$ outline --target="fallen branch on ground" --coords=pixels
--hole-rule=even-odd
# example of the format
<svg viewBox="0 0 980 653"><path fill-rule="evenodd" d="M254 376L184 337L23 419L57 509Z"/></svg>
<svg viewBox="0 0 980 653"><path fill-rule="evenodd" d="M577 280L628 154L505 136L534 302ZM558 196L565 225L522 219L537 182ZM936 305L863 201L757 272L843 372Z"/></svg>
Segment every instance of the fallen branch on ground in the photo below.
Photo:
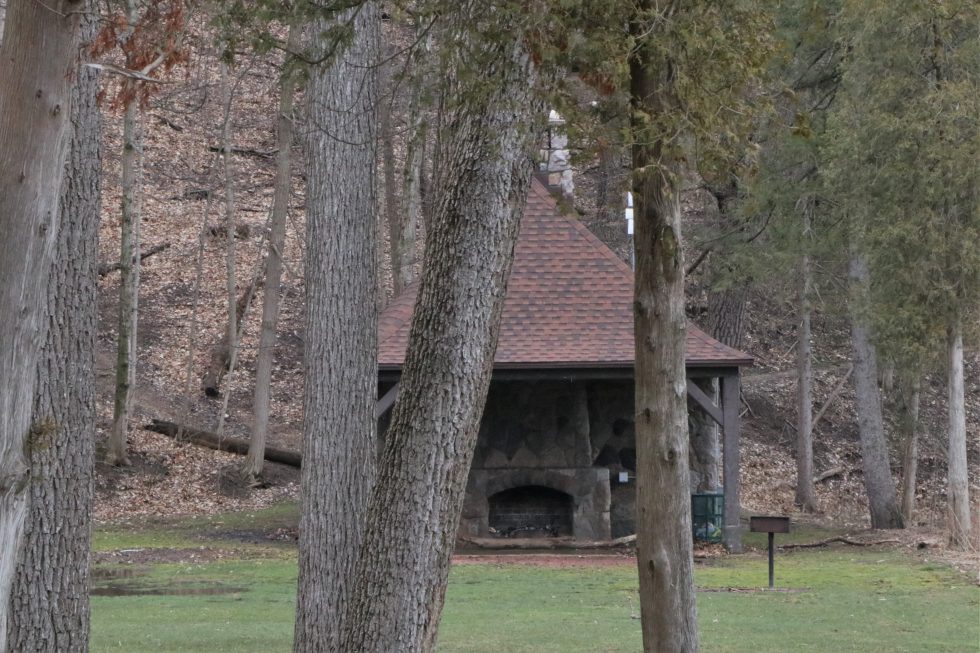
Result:
<svg viewBox="0 0 980 653"><path fill-rule="evenodd" d="M163 242L148 249L140 253L140 260L141 262L154 255L169 248L172 244L169 242ZM123 266L121 260L113 263L100 264L98 268L98 276L103 277L114 271L120 270Z"/></svg>
<svg viewBox="0 0 980 653"><path fill-rule="evenodd" d="M220 437L215 433L192 428L168 421L153 419L150 424L142 427L146 430L164 435L216 450L243 455L248 453L249 444L247 440L228 436ZM265 460L292 466L297 468L301 467L301 453L267 446L265 450Z"/></svg>
<svg viewBox="0 0 980 653"><path fill-rule="evenodd" d="M818 483L823 481L834 477L841 476L844 472L846 468L839 466L827 470L820 474L814 478L814 483Z"/></svg>
<svg viewBox="0 0 980 653"><path fill-rule="evenodd" d="M813 548L826 546L833 543L841 543L852 546L871 546L894 543L901 543L896 539L892 539L867 542L863 542L850 539L844 536L837 536L815 542L809 543L791 544L779 545L779 548L785 549L806 548Z"/></svg>
<svg viewBox="0 0 980 653"><path fill-rule="evenodd" d="M233 146L229 148L230 153L235 154L250 156L266 159L272 158L278 153L278 149L266 150L259 150L254 148ZM223 153L225 149L220 146L213 145L208 148L211 152Z"/></svg>
<svg viewBox="0 0 980 653"><path fill-rule="evenodd" d="M459 541L482 548L498 550L515 549L601 549L623 547L636 543L636 534L609 540L576 540L570 537L526 538L459 537Z"/></svg>
<svg viewBox="0 0 980 653"><path fill-rule="evenodd" d="M223 378L230 368L232 356L232 348L228 333L225 329L218 341L212 348L209 364L202 378L202 387L207 397L221 397L220 386ZM256 272L236 303L236 343L241 341L246 316L258 291L264 284L266 259L263 259Z"/></svg>

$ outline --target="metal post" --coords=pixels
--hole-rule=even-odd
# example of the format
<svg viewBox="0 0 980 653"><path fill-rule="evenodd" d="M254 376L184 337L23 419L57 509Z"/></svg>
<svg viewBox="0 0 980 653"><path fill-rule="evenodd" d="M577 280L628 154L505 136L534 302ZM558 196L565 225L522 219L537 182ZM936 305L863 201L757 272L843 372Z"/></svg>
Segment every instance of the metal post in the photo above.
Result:
<svg viewBox="0 0 980 653"><path fill-rule="evenodd" d="M774 532L768 532L768 560L769 582L769 590L774 589Z"/></svg>

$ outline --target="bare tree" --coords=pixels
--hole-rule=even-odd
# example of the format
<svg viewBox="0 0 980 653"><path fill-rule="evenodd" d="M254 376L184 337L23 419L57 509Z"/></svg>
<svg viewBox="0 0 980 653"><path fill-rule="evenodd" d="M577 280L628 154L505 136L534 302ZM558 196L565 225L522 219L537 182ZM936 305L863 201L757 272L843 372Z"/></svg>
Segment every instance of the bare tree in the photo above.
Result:
<svg viewBox="0 0 980 653"><path fill-rule="evenodd" d="M479 75L456 59L450 67L445 131L433 213L429 216L424 263L397 403L386 436L375 488L371 495L363 545L343 617L341 650L367 653L432 651L435 645L462 500L493 365L499 322L520 219L532 173L533 145L545 114L531 58L523 38L491 39L472 29L485 20L499 21L492 5L471 1L458 4L451 15L447 49L479 54ZM511 24L492 23L509 34L520 34L521 24Z"/></svg>
<svg viewBox="0 0 980 653"><path fill-rule="evenodd" d="M797 419L797 445L796 450L797 478L795 501L805 512L813 512L818 508L813 479L813 418L812 395L813 374L812 333L811 326L813 282L811 261L808 242L811 237L812 226L811 213L813 204L810 198L803 200L802 213L802 251L800 259L800 292L799 296L800 314L800 326L798 342L797 391L798 410Z"/></svg>
<svg viewBox="0 0 980 653"><path fill-rule="evenodd" d="M379 6L374 0L368 0L331 17L321 17L310 27L315 55L326 60L312 68L308 85L306 284L305 403L299 555L299 576L294 651L358 650L339 646L339 617L349 595L349 580L361 542L365 509L374 474L376 451L377 334L375 258L376 224L376 190L377 66L380 59ZM349 28L349 38L341 50L331 36L338 26Z"/></svg>
<svg viewBox="0 0 980 653"><path fill-rule="evenodd" d="M852 291L851 314L851 340L854 363L853 376L865 487L868 495L872 528L903 528L902 516L896 501L896 488L892 477L884 431L881 398L878 386L877 355L863 311L867 303L869 276L867 264L856 250L851 257L849 268Z"/></svg>
<svg viewBox="0 0 980 653"><path fill-rule="evenodd" d="M903 519L906 524L913 524L916 493L916 485L918 461L918 445L920 426L919 414L920 400L920 383L918 378L911 379L905 374L901 374L899 384L899 393L901 401L901 416L899 421L901 429L904 433L902 502L901 507Z"/></svg>
<svg viewBox="0 0 980 653"><path fill-rule="evenodd" d="M117 355L113 418L107 443L106 462L112 465L129 465L128 446L129 421L137 376L139 295L141 262L140 249L143 137L140 122L140 103L135 91L136 81L128 78L122 85L131 90L123 95L124 110L123 123L122 181L119 297L117 327ZM135 0L126 0L127 28L120 36L120 42L130 49L127 59L131 59L140 45L130 42L135 38L137 26L140 21L140 9ZM161 54L140 73L145 76L164 62Z"/></svg>
<svg viewBox="0 0 980 653"><path fill-rule="evenodd" d="M0 495L0 613L0 651L6 651L11 589L27 516L31 482L26 453L33 445L53 436L52 424L33 420L33 403L39 354L48 326L43 310L58 226L57 217L70 133L71 89L76 77L66 73L74 69L78 54L79 24L78 1L56 0L47 3L13 2L5 11L0 56L0 156L0 353Z"/></svg>
<svg viewBox="0 0 980 653"><path fill-rule="evenodd" d="M948 525L951 544L957 548L964 549L970 546L972 528L967 459L965 397L963 359L963 344L962 325L959 319L955 319L949 328L947 337L948 351L948 412L949 416L948 439L948 488L947 492L949 507Z"/></svg>
<svg viewBox="0 0 980 653"><path fill-rule="evenodd" d="M282 259L285 243L287 217L292 188L291 165L291 151L293 139L293 108L297 71L293 63L287 59L280 82L280 96L277 123L277 139L278 143L277 168L270 228L269 254L267 259L259 347L257 355L254 403L254 420L248 455L243 470L245 477L254 482L261 476L263 466L269 419L272 368L274 359L279 311L279 292L283 266ZM291 25L286 48L290 52L298 51L301 45L301 29L296 25Z"/></svg>
<svg viewBox="0 0 980 653"><path fill-rule="evenodd" d="M117 353L113 419L107 443L106 462L112 465L129 465L127 437L129 430L129 420L135 383L138 357L137 345L140 262L141 178L143 140L139 123L140 113L138 102L131 98L126 104L123 119L122 183L119 298L117 320ZM135 1L130 0L127 4L130 24L135 25L139 19Z"/></svg>
<svg viewBox="0 0 980 653"><path fill-rule="evenodd" d="M8 645L9 650L55 653L85 653L88 649L89 625L89 553L94 472L95 412L95 338L97 330L96 270L101 181L101 116L96 100L99 87L97 72L81 65L71 103L72 134L58 214L57 239L46 294L47 335L39 361L32 419L35 424L48 425L42 438L31 442L28 454L31 471L29 514L11 597ZM86 41L92 38L99 23L88 13L82 17L82 36Z"/></svg>
<svg viewBox="0 0 980 653"><path fill-rule="evenodd" d="M419 41L410 54L411 87L407 119L406 155L404 160L401 212L389 218L392 247L392 262L394 289L396 295L412 282L416 263L416 233L422 219L423 185L426 145L429 132L427 127L424 96L429 80L429 55L431 47L431 34L424 34L425 24L420 21L416 26L416 35Z"/></svg>

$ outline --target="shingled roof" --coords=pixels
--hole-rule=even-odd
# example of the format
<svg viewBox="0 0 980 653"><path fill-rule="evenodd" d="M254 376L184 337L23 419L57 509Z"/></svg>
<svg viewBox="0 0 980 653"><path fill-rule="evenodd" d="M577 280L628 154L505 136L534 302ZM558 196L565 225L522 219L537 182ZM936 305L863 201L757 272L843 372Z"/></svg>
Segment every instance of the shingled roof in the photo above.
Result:
<svg viewBox="0 0 980 653"><path fill-rule="evenodd" d="M586 367L593 368L630 368L634 361L633 271L580 222L563 214L549 192L535 179L528 195L503 312L495 364L497 369ZM414 284L391 302L381 314L379 324L379 365L381 369L399 369L403 361L418 287ZM689 367L723 367L751 365L752 357L718 342L689 322L686 333L686 362Z"/></svg>

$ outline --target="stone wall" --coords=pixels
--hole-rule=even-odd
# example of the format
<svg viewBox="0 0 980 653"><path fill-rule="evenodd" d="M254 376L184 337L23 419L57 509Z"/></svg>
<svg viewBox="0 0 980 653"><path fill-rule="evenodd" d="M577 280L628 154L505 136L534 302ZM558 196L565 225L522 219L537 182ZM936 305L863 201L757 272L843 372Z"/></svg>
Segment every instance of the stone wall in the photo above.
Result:
<svg viewBox="0 0 980 653"><path fill-rule="evenodd" d="M571 468L592 466L589 410L585 385L581 383L554 381L534 382L492 382L485 408L473 464L474 468Z"/></svg>
<svg viewBox="0 0 980 653"><path fill-rule="evenodd" d="M490 535L488 522L489 500L496 493L520 487L537 487L560 491L572 497L573 534L580 539L602 539L635 533L635 476L636 454L633 383L629 380L595 380L591 381L494 381L489 391L468 486L460 530L461 534L484 537Z"/></svg>
<svg viewBox="0 0 980 653"><path fill-rule="evenodd" d="M627 381L587 382L553 381L508 381L491 383L468 487L461 528L463 534L486 536L488 532L487 512L489 499L498 492L522 486L534 486L558 490L572 496L574 536L581 539L605 539L632 526L632 482L621 484L609 475L635 469L632 411L632 383Z"/></svg>

